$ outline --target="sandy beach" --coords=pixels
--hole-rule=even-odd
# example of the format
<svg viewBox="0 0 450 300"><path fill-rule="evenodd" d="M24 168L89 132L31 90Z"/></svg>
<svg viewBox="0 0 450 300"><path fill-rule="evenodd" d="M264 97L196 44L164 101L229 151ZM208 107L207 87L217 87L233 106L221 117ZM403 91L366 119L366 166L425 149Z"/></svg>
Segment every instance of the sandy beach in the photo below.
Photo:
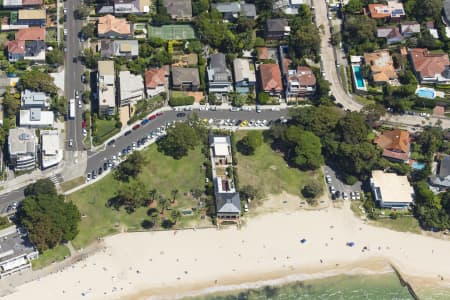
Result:
<svg viewBox="0 0 450 300"><path fill-rule="evenodd" d="M345 273L349 274L386 272L389 262L400 271L403 277L414 285L419 284L441 285L450 288L450 268L448 262L450 250L450 242L421 235L396 232L386 229L367 225L353 215L349 208L341 209L330 208L322 211L309 211L281 212L266 214L252 218L239 230L233 227L220 230L212 229L135 233L125 233L105 238L102 250L64 270L18 287L15 292L3 299L128 299L173 298L192 291L221 291L231 285L275 279L284 277L288 280L303 280ZM350 247L345 244L352 240L356 246ZM301 244L300 239L307 239Z"/></svg>

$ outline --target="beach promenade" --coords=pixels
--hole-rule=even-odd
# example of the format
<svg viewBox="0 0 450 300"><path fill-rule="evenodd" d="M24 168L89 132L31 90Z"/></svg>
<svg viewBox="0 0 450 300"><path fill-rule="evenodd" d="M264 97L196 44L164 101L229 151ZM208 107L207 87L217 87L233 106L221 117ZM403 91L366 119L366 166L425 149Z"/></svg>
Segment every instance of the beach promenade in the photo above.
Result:
<svg viewBox="0 0 450 300"><path fill-rule="evenodd" d="M364 274L386 272L390 262L412 286L426 284L446 286L450 289L450 269L447 262L450 251L450 242L421 235L396 232L387 229L366 225L347 208L340 209L334 208L318 211L279 212L261 215L251 219L239 230L234 227L219 230L213 229L136 233L125 233L105 238L101 250L63 270L18 287L15 292L3 299L146 299L151 296L173 298L189 292L219 291L232 285L286 277L303 280L339 274ZM347 242L355 242L353 247L348 247Z"/></svg>

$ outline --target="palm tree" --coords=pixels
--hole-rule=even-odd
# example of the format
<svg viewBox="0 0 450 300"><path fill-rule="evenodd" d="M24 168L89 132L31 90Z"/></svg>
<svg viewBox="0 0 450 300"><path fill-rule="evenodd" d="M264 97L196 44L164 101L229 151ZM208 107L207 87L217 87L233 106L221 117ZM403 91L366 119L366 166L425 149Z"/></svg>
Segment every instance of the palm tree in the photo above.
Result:
<svg viewBox="0 0 450 300"><path fill-rule="evenodd" d="M157 190L154 188L150 190L149 193L150 199L150 203L152 203L155 199L157 194Z"/></svg>
<svg viewBox="0 0 450 300"><path fill-rule="evenodd" d="M171 217L174 224L176 224L179 219L180 219L181 215L180 211L176 209L171 212Z"/></svg>
<svg viewBox="0 0 450 300"><path fill-rule="evenodd" d="M178 192L179 192L178 189L174 189L171 191L172 199L172 203L174 203L176 199Z"/></svg>
<svg viewBox="0 0 450 300"><path fill-rule="evenodd" d="M168 199L161 195L160 194L159 200L160 201L158 201L161 208L161 214L164 214L164 210L167 209L168 205L169 204Z"/></svg>

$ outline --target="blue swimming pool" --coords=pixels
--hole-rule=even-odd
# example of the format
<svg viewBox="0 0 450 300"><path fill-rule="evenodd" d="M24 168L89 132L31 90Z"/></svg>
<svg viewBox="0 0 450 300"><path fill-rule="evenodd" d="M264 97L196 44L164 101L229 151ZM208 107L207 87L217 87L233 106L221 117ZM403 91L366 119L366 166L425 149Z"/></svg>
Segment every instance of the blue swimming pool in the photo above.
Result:
<svg viewBox="0 0 450 300"><path fill-rule="evenodd" d="M423 98L434 99L435 97L435 90L431 88L419 88L416 90L416 94L420 97Z"/></svg>
<svg viewBox="0 0 450 300"><path fill-rule="evenodd" d="M413 161L412 168L416 170L421 170L425 168L426 164L424 163L415 161L414 163Z"/></svg>
<svg viewBox="0 0 450 300"><path fill-rule="evenodd" d="M365 86L362 74L360 69L361 69L359 65L356 65L352 66L355 78L357 88L360 89L366 88L365 87Z"/></svg>

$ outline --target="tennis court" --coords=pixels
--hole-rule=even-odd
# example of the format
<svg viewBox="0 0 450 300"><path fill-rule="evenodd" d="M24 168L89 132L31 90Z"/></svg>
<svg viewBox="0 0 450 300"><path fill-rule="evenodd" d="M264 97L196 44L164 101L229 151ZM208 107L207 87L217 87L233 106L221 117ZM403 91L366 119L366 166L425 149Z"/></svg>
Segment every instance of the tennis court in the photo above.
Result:
<svg viewBox="0 0 450 300"><path fill-rule="evenodd" d="M166 40L184 40L195 39L195 33L193 28L189 25L164 25L160 27L148 26L148 37L155 37L160 38Z"/></svg>

